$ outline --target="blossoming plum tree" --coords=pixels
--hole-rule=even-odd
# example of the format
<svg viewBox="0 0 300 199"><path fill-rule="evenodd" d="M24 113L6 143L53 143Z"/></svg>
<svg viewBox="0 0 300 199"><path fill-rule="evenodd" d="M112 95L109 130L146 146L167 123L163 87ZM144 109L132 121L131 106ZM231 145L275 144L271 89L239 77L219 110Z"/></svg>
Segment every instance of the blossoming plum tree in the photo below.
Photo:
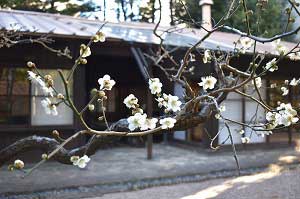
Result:
<svg viewBox="0 0 300 199"><path fill-rule="evenodd" d="M290 126L299 122L299 117L297 111L298 107L294 107L289 103L283 103L279 102L277 107L270 106L262 97L259 89L263 86L262 77L277 70L279 62L286 58L293 60L300 60L300 53L299 42L290 50L282 44L281 40L298 32L300 27L289 32L285 31L271 38L262 38L252 34L249 18L252 11L248 10L246 1L231 0L227 12L221 20L215 23L211 30L201 27L205 34L197 43L187 49L182 60L178 63L173 57L172 51L165 49L164 38L157 30L161 20L161 5L159 20L153 31L160 41L157 52L152 55L147 55L150 60L163 71L167 79L181 85L185 91L185 95L183 99L170 93L165 93L162 82L158 77L148 77L148 87L156 102L158 107L162 109L164 114L158 117L147 115L139 104L139 99L131 92L123 101L126 107L131 110L131 115L112 124L107 123L104 104L107 99L107 94L117 83L108 73L98 80L99 86L94 93L89 103L81 110L75 106L69 92L68 82L79 64L86 64L88 58L92 53L90 46L99 42L105 42L105 35L100 28L87 44L82 44L79 49L80 53L68 75L64 76L61 70L57 71L64 85L65 94L58 93L51 75L41 73L38 67L33 62L28 62L28 79L34 84L38 85L47 97L41 101L46 114L56 115L60 113L60 104L64 103L71 109L82 124L84 128L65 140L60 139L58 130L53 132L54 139L30 137L22 139L0 151L0 166L29 146L37 149L42 143L48 146L39 163L34 167L26 170L27 175L47 160L52 159L65 164L72 164L80 168L84 168L90 160L90 156L94 154L102 142L102 138L112 136L142 136L159 132L170 129L187 129L206 122L213 117L224 121L232 147L237 165L239 167L231 130L228 123L234 123L241 126L240 134L244 134L243 126L248 128L262 136L271 134L273 130ZM266 122L242 123L223 116L226 107L221 104L232 91L253 101L265 110ZM217 31L223 29L228 30L240 35L240 39L234 44L232 52L226 52L212 51L208 49L198 52L198 46ZM199 93L190 84L187 74L193 72L193 64L196 56L200 56L204 64L210 63L214 73L203 76L198 84ZM85 111L94 111L94 101L102 105L102 116L98 118L106 124L106 130L101 131L91 128L87 123L84 116ZM235 12L239 7L244 8L246 32L227 26L226 22ZM253 58L245 70L230 65L230 60L246 53L251 53ZM266 59L265 54L256 50L257 43L272 43L274 52L277 56L263 65ZM85 145L74 149L68 150L64 148L67 143L81 135L91 135L89 142ZM294 78L290 80L286 80L285 85L281 85L282 97L289 93L288 86L299 86L300 79ZM300 16L298 8L299 4L294 1L289 0L290 9ZM24 163L20 160L16 160L9 168L24 169ZM168 70L162 66L163 60L169 60L174 66L174 70ZM259 97L257 98L244 91L249 86ZM241 138L243 143L251 143L251 137L245 136ZM212 144L217 136L210 139ZM288 19L287 26L293 21ZM280 85L270 85L274 88ZM263 5L267 6L266 0Z"/></svg>

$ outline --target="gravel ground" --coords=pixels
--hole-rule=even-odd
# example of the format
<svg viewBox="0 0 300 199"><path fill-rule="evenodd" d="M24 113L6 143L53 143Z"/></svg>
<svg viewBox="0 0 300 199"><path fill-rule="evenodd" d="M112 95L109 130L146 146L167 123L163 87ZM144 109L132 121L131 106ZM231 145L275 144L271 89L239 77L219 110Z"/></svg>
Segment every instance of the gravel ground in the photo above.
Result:
<svg viewBox="0 0 300 199"><path fill-rule="evenodd" d="M272 166L268 171L256 174L234 178L227 178L210 180L197 183L188 183L176 185L156 187L129 192L106 194L100 197L86 198L87 199L206 199L210 198L227 199L300 199L300 165L292 169L284 169L278 166Z"/></svg>
<svg viewBox="0 0 300 199"><path fill-rule="evenodd" d="M184 176L192 176L199 175L200 177L212 173L212 174L227 171L236 171L236 165L231 151L223 151L209 152L197 149L187 149L161 144L153 146L154 152L153 160L147 160L145 155L146 151L145 148L119 147L108 150L101 150L91 157L91 160L85 169L81 169L68 165L64 165L54 162L48 162L36 170L29 176L24 179L19 178L24 174L21 172L12 172L8 171L7 167L0 168L0 199L3 199L7 194L12 195L22 194L22 193L34 195L38 192L42 192L50 190L55 191L59 191L70 188L84 187L85 189L95 185L107 185L131 182L137 182L149 179L163 179L171 177ZM300 151L297 151L293 148L278 148L270 150L258 149L252 150L242 150L238 151L238 155L241 168L246 169L266 167L270 164L288 164L300 162ZM25 164L29 169L32 165ZM66 198L57 196L57 198ZM81 193L81 190L76 191Z"/></svg>

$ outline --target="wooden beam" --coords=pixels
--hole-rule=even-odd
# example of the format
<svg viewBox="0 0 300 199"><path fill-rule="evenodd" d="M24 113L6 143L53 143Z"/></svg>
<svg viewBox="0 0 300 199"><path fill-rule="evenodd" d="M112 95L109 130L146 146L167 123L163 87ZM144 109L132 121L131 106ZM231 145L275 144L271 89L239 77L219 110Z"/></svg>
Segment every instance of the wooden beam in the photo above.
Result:
<svg viewBox="0 0 300 199"><path fill-rule="evenodd" d="M137 48L131 47L131 51L136 61L141 73L142 74L145 81L146 85L148 85L148 81L151 76L153 75L152 68L148 65L140 48ZM153 153L153 136L152 134L148 134L147 137L147 144L146 142L147 150L147 158L148 160L152 159ZM153 102L152 104L153 98L148 88L147 93L147 114L148 116L153 114Z"/></svg>

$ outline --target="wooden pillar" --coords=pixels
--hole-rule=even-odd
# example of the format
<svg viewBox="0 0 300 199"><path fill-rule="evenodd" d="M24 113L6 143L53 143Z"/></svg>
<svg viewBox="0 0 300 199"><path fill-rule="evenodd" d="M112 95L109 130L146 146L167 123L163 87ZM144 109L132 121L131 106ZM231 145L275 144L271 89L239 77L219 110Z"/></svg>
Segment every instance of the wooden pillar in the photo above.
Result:
<svg viewBox="0 0 300 199"><path fill-rule="evenodd" d="M241 98L242 102L242 123L246 123L246 101L245 97L242 96L242 100ZM245 137L246 130L244 125L243 128L243 129L245 133L241 136L244 137ZM243 144L243 148L246 149L246 144ZM243 87L243 91L245 94L245 90Z"/></svg>
<svg viewBox="0 0 300 199"><path fill-rule="evenodd" d="M147 158L148 160L152 159L153 143L153 134L148 134L147 137ZM147 115L151 115L150 116L153 114L153 110L152 95L149 89L147 91Z"/></svg>
<svg viewBox="0 0 300 199"><path fill-rule="evenodd" d="M292 145L292 129L290 128L288 128L288 144L291 145Z"/></svg>
<svg viewBox="0 0 300 199"><path fill-rule="evenodd" d="M292 143L292 127L289 127L288 130L288 144L291 145ZM288 89L290 90L290 91L288 95L289 101L293 106L292 102L293 98L292 94L293 96L293 91L290 85Z"/></svg>
<svg viewBox="0 0 300 199"><path fill-rule="evenodd" d="M153 75L153 73L151 65L148 65L142 52L141 49L137 48L136 48L132 46L130 49L132 53L132 54L135 59L140 71L144 78L145 82L148 88L148 81ZM154 135L151 134L147 135L146 148L147 146L147 158L148 160L152 159L153 138L153 136ZM153 114L153 105L152 101L153 98L151 93L149 89L147 89L147 104L146 102L147 108L147 114L148 116L152 116Z"/></svg>
<svg viewBox="0 0 300 199"><path fill-rule="evenodd" d="M270 105L270 80L267 80L266 83L267 88L266 91L266 100L268 105ZM270 135L266 135L266 140L267 146L270 142Z"/></svg>

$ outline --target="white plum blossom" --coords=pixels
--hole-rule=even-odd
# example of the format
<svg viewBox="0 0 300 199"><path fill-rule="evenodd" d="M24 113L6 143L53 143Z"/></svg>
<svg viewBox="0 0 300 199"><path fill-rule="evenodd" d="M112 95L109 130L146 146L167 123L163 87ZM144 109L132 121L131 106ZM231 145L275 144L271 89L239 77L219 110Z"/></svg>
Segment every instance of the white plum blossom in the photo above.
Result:
<svg viewBox="0 0 300 199"><path fill-rule="evenodd" d="M40 76L37 74L31 71L27 71L28 75L28 78L31 82L36 84L40 84L41 80L42 81Z"/></svg>
<svg viewBox="0 0 300 199"><path fill-rule="evenodd" d="M294 78L290 81L290 85L293 86L297 86L299 83L300 79L296 80L296 78Z"/></svg>
<svg viewBox="0 0 300 199"><path fill-rule="evenodd" d="M250 142L250 138L248 137L242 137L241 140L243 144L246 144Z"/></svg>
<svg viewBox="0 0 300 199"><path fill-rule="evenodd" d="M276 126L279 124L281 124L281 115L279 113L275 112L267 112L266 117L266 119L267 121L272 123Z"/></svg>
<svg viewBox="0 0 300 199"><path fill-rule="evenodd" d="M275 57L274 59L273 59L266 64L266 69L271 72L275 72L273 71L278 70L277 61Z"/></svg>
<svg viewBox="0 0 300 199"><path fill-rule="evenodd" d="M116 83L114 80L112 80L110 76L106 74L106 75L103 76L103 78L99 78L98 81L98 82L100 86L100 90L111 90L112 88Z"/></svg>
<svg viewBox="0 0 300 199"><path fill-rule="evenodd" d="M158 107L160 108L164 106L165 107L167 107L167 101L164 97L160 97L155 100L158 102ZM164 93L163 95L165 95Z"/></svg>
<svg viewBox="0 0 300 199"><path fill-rule="evenodd" d="M41 88L42 90L45 95L53 97L53 92L54 92L53 88L48 86L43 82L43 84L41 81Z"/></svg>
<svg viewBox="0 0 300 199"><path fill-rule="evenodd" d="M127 118L127 122L129 123L128 127L130 131L134 131L136 129L141 128L142 125L144 125L146 120L147 116L146 114L136 113L134 114L136 115L130 116L131 117Z"/></svg>
<svg viewBox="0 0 300 199"><path fill-rule="evenodd" d="M203 59L203 63L210 63L212 59L210 50L205 50L204 53Z"/></svg>
<svg viewBox="0 0 300 199"><path fill-rule="evenodd" d="M300 52L295 52L288 55L288 56L291 60L296 61L300 60Z"/></svg>
<svg viewBox="0 0 300 199"><path fill-rule="evenodd" d="M158 122L161 124L161 128L164 129L169 129L173 128L176 122L176 119L169 117L167 118L162 119Z"/></svg>
<svg viewBox="0 0 300 199"><path fill-rule="evenodd" d="M293 108L290 103L284 104L286 103L281 103L279 107L277 107L277 110L279 110L279 113L285 113L290 114L294 116L298 115L297 114L297 111L294 109Z"/></svg>
<svg viewBox="0 0 300 199"><path fill-rule="evenodd" d="M255 79L255 83L258 89L259 88L263 85L262 84L261 77L256 77ZM252 84L254 85L254 80L252 80Z"/></svg>
<svg viewBox="0 0 300 199"><path fill-rule="evenodd" d="M217 79L215 77L211 76L207 76L205 77L201 77L202 82L198 83L198 85L203 87L204 90L211 89L213 89L214 88L217 81Z"/></svg>
<svg viewBox="0 0 300 199"><path fill-rule="evenodd" d="M53 97L53 93L54 91L52 87L47 85L46 84L41 78L39 75L31 71L27 71L28 75L28 79L34 84L36 84L40 86L42 91L43 91L44 95Z"/></svg>
<svg viewBox="0 0 300 199"><path fill-rule="evenodd" d="M126 107L131 108L136 108L136 107L138 103L138 99L132 94L129 95L125 98L123 102L126 106Z"/></svg>
<svg viewBox="0 0 300 199"><path fill-rule="evenodd" d="M242 54L245 54L247 50L253 46L254 42L253 40L247 37L244 37L239 40L239 41L242 47L241 46L241 50L240 48Z"/></svg>
<svg viewBox="0 0 300 199"><path fill-rule="evenodd" d="M219 107L219 111L222 112L226 111L226 106L224 105L220 105Z"/></svg>
<svg viewBox="0 0 300 199"><path fill-rule="evenodd" d="M266 120L270 123L266 124L266 128L269 129L273 129L279 125L282 125L282 114L279 113L274 111L275 112L270 112L272 111L266 113Z"/></svg>
<svg viewBox="0 0 300 199"><path fill-rule="evenodd" d="M180 107L182 103L177 96L175 96L169 95L168 98L167 105L167 109L168 111L172 110L174 112L180 111Z"/></svg>
<svg viewBox="0 0 300 199"><path fill-rule="evenodd" d="M278 39L274 41L273 40L272 45L273 47L276 53L276 54L281 55L286 54L288 50L287 49L284 45L281 44L281 39Z"/></svg>
<svg viewBox="0 0 300 199"><path fill-rule="evenodd" d="M239 129L239 134L243 135L244 133L245 135L245 132L242 128L240 131Z"/></svg>
<svg viewBox="0 0 300 199"><path fill-rule="evenodd" d="M159 79L160 78L150 78L148 84L149 84L149 88L152 94L157 94L161 93L162 89L162 84Z"/></svg>
<svg viewBox="0 0 300 199"><path fill-rule="evenodd" d="M49 98L45 98L45 99L41 101L41 104L44 109L46 113L46 114L55 116L58 115L57 108L56 110L56 105L52 103L50 99Z"/></svg>
<svg viewBox="0 0 300 199"><path fill-rule="evenodd" d="M265 125L265 126L267 130L271 130L275 129L278 124L277 124L273 122L272 124L272 122Z"/></svg>
<svg viewBox="0 0 300 199"><path fill-rule="evenodd" d="M189 54L190 58L190 62L195 62L196 61L195 56L196 55L191 53Z"/></svg>
<svg viewBox="0 0 300 199"><path fill-rule="evenodd" d="M78 156L72 156L70 159L70 160L73 164L74 166L78 166L80 168L84 168L88 165L87 164L90 160L90 158L86 155L82 156L81 158Z"/></svg>
<svg viewBox="0 0 300 199"><path fill-rule="evenodd" d="M285 80L284 83L284 84L289 85L289 80Z"/></svg>
<svg viewBox="0 0 300 199"><path fill-rule="evenodd" d="M282 117L282 124L285 126L291 126L289 125L294 124L298 122L299 118L297 117L295 117L291 114L284 114Z"/></svg>
<svg viewBox="0 0 300 199"><path fill-rule="evenodd" d="M270 88L276 88L277 86L277 84L276 83L272 83L270 86Z"/></svg>
<svg viewBox="0 0 300 199"><path fill-rule="evenodd" d="M294 109L293 108L290 103L286 104L285 103L281 103L279 107L276 108L278 112L268 112L266 115L266 119L271 123L267 125L267 128L270 129L274 128L279 125L289 126L292 124L297 123L299 119L297 116L297 111Z"/></svg>
<svg viewBox="0 0 300 199"><path fill-rule="evenodd" d="M284 96L288 95L289 91L290 90L285 87L281 87L281 89L282 93L283 91L282 96Z"/></svg>
<svg viewBox="0 0 300 199"><path fill-rule="evenodd" d="M141 125L140 129L143 130L153 129L155 128L158 121L158 119L156 118L147 118L143 124Z"/></svg>

